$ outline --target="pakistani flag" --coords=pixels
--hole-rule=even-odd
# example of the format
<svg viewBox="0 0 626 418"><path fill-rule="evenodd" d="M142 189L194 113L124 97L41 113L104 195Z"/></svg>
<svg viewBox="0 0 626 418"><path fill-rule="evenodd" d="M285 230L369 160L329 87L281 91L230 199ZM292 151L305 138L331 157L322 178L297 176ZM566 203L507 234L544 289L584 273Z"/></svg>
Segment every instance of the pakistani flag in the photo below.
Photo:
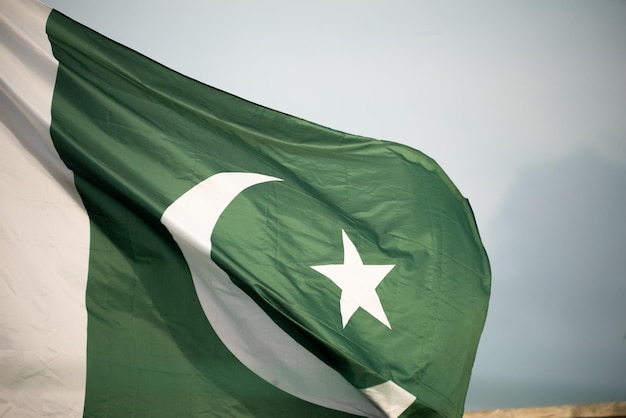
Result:
<svg viewBox="0 0 626 418"><path fill-rule="evenodd" d="M31 0L1 0L0 43L0 416L177 417L284 417L386 416L460 417L488 302L491 271L468 203L434 161L406 146L337 132L248 102L176 73Z"/></svg>

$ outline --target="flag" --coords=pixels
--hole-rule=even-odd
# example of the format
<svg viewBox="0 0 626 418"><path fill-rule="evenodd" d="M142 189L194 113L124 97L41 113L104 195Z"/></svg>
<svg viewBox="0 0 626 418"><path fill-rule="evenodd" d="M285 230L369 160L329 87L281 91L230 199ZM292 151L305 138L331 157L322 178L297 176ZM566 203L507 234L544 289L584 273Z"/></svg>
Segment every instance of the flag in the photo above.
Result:
<svg viewBox="0 0 626 418"><path fill-rule="evenodd" d="M183 76L33 1L3 0L1 7L1 40L0 273L0 415L11 416L171 417L176 416L380 416L461 417L474 358L486 315L490 285L490 269L469 204L434 160L406 146L335 131L249 102Z"/></svg>

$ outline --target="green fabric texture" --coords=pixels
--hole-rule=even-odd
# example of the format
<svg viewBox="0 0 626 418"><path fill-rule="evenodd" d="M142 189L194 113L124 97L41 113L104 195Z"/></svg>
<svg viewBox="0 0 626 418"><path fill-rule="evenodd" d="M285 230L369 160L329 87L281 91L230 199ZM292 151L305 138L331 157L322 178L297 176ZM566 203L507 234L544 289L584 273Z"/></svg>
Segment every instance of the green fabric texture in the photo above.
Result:
<svg viewBox="0 0 626 418"><path fill-rule="evenodd" d="M401 145L337 132L254 104L182 76L54 12L46 28L59 66L53 101L51 135L61 157L71 170L91 221L91 246L87 294L88 324L86 416L136 417L209 416L341 416L346 414L320 407L288 395L249 371L221 343L201 310L184 256L160 220L163 211L182 194L211 175L222 172L254 172L284 180L253 187L233 201L214 228L212 258L281 328L360 389L391 380L417 398L402 416L460 417L489 299L490 269L469 204L437 164L420 152ZM340 313L341 289L310 266L343 263L342 230L347 231L365 264L396 265L375 290L391 324L391 330L360 308L343 328Z"/></svg>

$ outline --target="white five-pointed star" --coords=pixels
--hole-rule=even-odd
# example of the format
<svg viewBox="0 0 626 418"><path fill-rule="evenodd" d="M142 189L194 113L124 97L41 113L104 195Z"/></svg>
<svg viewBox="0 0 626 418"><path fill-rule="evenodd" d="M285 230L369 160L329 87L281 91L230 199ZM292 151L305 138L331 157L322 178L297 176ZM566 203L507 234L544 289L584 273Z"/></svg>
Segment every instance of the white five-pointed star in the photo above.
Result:
<svg viewBox="0 0 626 418"><path fill-rule="evenodd" d="M389 328L391 327L380 300L375 290L378 285L396 265L364 265L356 248L346 233L342 230L344 254L344 263L335 265L310 266L331 280L342 289L340 305L343 327L345 328L348 322L357 309L361 307Z"/></svg>

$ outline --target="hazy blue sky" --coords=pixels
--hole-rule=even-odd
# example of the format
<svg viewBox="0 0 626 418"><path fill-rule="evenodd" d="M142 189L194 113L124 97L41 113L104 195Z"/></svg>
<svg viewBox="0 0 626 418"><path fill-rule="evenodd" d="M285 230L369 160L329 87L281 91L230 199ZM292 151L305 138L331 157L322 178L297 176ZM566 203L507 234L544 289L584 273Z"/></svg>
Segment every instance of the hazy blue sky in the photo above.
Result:
<svg viewBox="0 0 626 418"><path fill-rule="evenodd" d="M43 1L84 24L184 74L264 106L279 110L338 130L407 144L435 158L472 204L493 269L492 303L476 361L466 407L472 409L626 400L626 1L449 2L445 1L249 1L47 0Z"/></svg>

